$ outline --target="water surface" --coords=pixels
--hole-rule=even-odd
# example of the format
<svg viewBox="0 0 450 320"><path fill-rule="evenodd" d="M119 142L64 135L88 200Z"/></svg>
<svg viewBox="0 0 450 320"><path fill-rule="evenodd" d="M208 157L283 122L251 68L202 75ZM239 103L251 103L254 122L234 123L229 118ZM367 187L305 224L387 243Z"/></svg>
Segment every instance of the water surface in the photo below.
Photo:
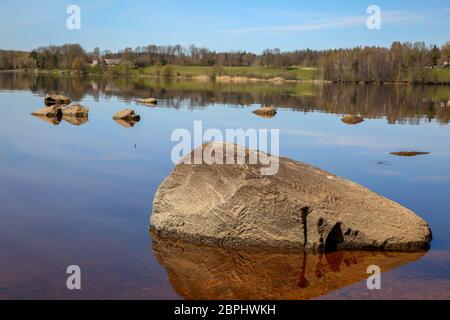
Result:
<svg viewBox="0 0 450 320"><path fill-rule="evenodd" d="M450 87L438 86L315 85L290 83L224 84L178 80L168 81L149 78L114 78L1 73L0 78L0 108L3 120L0 128L0 298L41 299L132 298L145 299L286 298L290 299L393 298L409 299L450 298L450 213L448 207L450 195L450 109L440 104L450 99ZM351 252L316 255L232 251L161 240L150 235L148 226L153 198L158 186L172 170L170 134L177 128L192 130L194 120L202 120L204 128L232 129L237 128L280 128L280 154L311 164L357 182L413 210L430 224L434 239L428 253L383 253ZM46 93L63 94L90 108L89 121L78 126L64 120L56 126L29 114L41 107ZM365 270L369 264L378 264L382 269L382 291L369 291L365 284ZM125 108L133 108L142 119L133 128L125 128L112 120L113 113ZM82 290L75 292L66 290L66 267L75 264L82 268ZM261 118L250 112L265 105L276 105L280 112L272 119ZM358 125L345 125L340 119L347 114L359 114L366 120ZM136 97L158 97L158 107L149 107L133 102ZM397 157L389 153L410 150L430 153L415 157Z"/></svg>

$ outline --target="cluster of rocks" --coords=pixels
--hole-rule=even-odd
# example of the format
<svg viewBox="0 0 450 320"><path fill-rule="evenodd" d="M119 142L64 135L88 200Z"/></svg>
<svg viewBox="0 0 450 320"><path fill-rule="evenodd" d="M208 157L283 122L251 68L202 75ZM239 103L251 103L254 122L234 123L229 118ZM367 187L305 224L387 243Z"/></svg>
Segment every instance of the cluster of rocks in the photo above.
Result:
<svg viewBox="0 0 450 320"><path fill-rule="evenodd" d="M47 95L44 100L45 105L44 107L33 112L32 115L33 115L41 119L54 125L58 125L62 120L64 120L74 125L80 125L86 123L88 120L89 109L79 104L68 105L71 103L71 100L67 97L59 95Z"/></svg>
<svg viewBox="0 0 450 320"><path fill-rule="evenodd" d="M64 120L74 125L81 125L88 122L89 109L79 104L68 105L72 102L68 97L60 95L46 95L45 100L44 98L45 107L37 110L31 114L54 125L58 125L63 120ZM130 109L125 109L116 113L113 117L117 124L121 125L127 128L133 127L136 123L140 121L140 116L136 114L134 110ZM156 105L158 101L154 98L149 98L147 99L138 99L135 101L148 105Z"/></svg>

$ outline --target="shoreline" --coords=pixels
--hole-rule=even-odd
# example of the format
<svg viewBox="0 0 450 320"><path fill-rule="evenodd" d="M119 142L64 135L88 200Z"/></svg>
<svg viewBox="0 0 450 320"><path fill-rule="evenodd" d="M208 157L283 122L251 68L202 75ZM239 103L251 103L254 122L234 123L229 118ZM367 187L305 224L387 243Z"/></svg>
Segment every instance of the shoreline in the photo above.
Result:
<svg viewBox="0 0 450 320"><path fill-rule="evenodd" d="M63 75L76 75L99 76L126 77L158 78L163 79L191 80L208 82L227 83L252 83L263 82L276 84L291 83L325 84L343 84L366 85L412 85L441 86L450 85L450 82L421 81L336 81L320 79L286 79L281 77L265 78L261 78L242 76L232 76L224 75L213 77L207 74L192 76L183 76L179 75L175 76L156 75L148 74L136 74L132 73L124 74L117 74L106 72L97 73L91 72L81 72L69 70L0 70L0 73L13 73L36 74Z"/></svg>

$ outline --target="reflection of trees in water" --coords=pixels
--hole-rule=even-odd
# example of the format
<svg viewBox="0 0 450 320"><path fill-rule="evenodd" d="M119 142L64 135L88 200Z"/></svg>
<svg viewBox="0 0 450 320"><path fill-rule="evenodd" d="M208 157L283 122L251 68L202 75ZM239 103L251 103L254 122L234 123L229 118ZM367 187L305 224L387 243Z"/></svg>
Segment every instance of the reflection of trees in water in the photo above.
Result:
<svg viewBox="0 0 450 320"><path fill-rule="evenodd" d="M0 89L19 90L30 90L34 93L41 94L51 93L68 95L74 101L80 100L87 95L91 95L97 100L102 96L116 96L126 101L141 97L155 97L164 101L165 105L175 108L203 108L213 103L245 106L253 104L271 105L305 112L318 111L336 114L358 114L366 118L379 118L386 117L389 123L404 123L417 124L422 120L430 121L434 119L443 124L448 124L450 117L450 107L440 107L439 101L446 101L450 99L450 86L374 85L337 85L333 84L319 85L288 83L281 85L266 82L252 83L221 83L161 78L93 76L73 75L59 75L24 73L3 73L0 77Z"/></svg>

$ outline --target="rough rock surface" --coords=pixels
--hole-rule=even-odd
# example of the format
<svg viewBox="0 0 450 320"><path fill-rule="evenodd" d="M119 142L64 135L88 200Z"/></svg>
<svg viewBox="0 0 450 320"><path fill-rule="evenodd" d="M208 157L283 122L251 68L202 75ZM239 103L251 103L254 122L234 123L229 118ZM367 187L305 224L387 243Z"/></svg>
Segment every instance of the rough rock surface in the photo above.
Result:
<svg viewBox="0 0 450 320"><path fill-rule="evenodd" d="M254 115L255 114L262 117L270 118L274 117L277 113L277 112L276 108L270 107L263 107L261 108L253 111Z"/></svg>
<svg viewBox="0 0 450 320"><path fill-rule="evenodd" d="M70 117L87 118L89 113L89 109L81 105L77 104L76 105L72 105L64 108L62 109L64 118L65 117Z"/></svg>
<svg viewBox="0 0 450 320"><path fill-rule="evenodd" d="M37 116L39 116L51 118L57 117L55 118L61 118L62 116L63 115L61 106L57 105L52 105L54 106L47 106L33 112L32 115Z"/></svg>
<svg viewBox="0 0 450 320"><path fill-rule="evenodd" d="M362 122L364 122L364 118L360 117L361 116L351 115L347 115L342 118L341 121L347 124L349 124L353 125L358 124Z"/></svg>
<svg viewBox="0 0 450 320"><path fill-rule="evenodd" d="M252 165L248 164L201 164L193 165L180 162L159 187L153 203L153 211L150 222L153 229L160 235L209 244L228 246L249 246L287 248L303 248L322 251L332 251L338 249L377 249L409 251L427 247L431 239L431 232L426 222L406 208L359 185L309 165L285 158L280 157L278 173L269 177L261 175L261 164ZM225 143L218 142L208 144L217 150L224 147ZM245 149L249 154L254 151ZM238 149L242 147L232 145Z"/></svg>
<svg viewBox="0 0 450 320"><path fill-rule="evenodd" d="M59 105L66 105L70 103L71 101L68 97L60 95L46 95L45 99L44 100L46 106Z"/></svg>
<svg viewBox="0 0 450 320"><path fill-rule="evenodd" d="M169 280L174 290L185 299L194 300L234 299L249 300L278 300L313 299L367 279L367 268L371 265L378 265L383 272L387 272L406 264L419 260L425 255L425 251L413 252L338 251L333 253L319 254L301 252L288 252L257 250L232 250L225 248L200 245L159 237L152 233L152 244L153 252L161 265L166 269Z"/></svg>

